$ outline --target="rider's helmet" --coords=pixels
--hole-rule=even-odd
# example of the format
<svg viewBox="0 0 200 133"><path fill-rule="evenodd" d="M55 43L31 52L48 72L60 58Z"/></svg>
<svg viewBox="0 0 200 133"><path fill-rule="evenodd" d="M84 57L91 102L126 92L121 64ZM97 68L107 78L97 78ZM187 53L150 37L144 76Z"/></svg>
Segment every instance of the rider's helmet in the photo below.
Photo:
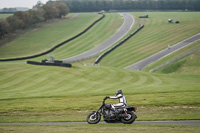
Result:
<svg viewBox="0 0 200 133"><path fill-rule="evenodd" d="M116 96L120 94L123 95L123 94L122 90L116 90Z"/></svg>

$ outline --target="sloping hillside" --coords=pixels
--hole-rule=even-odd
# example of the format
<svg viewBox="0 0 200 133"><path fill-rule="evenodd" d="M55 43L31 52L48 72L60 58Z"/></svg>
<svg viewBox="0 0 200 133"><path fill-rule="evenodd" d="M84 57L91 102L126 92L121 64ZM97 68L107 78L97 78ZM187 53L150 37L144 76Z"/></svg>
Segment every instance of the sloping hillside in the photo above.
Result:
<svg viewBox="0 0 200 133"><path fill-rule="evenodd" d="M166 74L160 73L151 73L143 71L135 71L123 69L123 67L146 57L168 46L168 43L173 44L180 41L185 38L199 32L199 13L149 13L150 19L142 19L138 21L145 22L145 29L140 32L123 45L118 48L106 57L99 66L93 66L83 65L83 62L74 63L72 68L48 66L36 66L27 64L23 61L11 62L0 62L0 122L39 122L62 121L85 121L86 116L93 110L96 110L101 105L102 99L106 96L114 96L117 89L122 89L127 99L129 105L133 105L138 107L138 120L183 120L200 119L200 88L199 90L200 75L195 73L199 73L199 52L186 58L181 60L179 69L174 69L177 67L172 67L173 73ZM123 22L118 14L111 14L104 22L93 28L95 35L91 33L75 41L71 44L69 49L66 48L66 55L64 48L59 51L55 51L56 57L68 56L72 54L77 54L83 48L76 49L71 45L80 46L82 41L86 43L82 44L88 48L95 46L95 39L102 35L103 36L99 41L103 40L114 32ZM176 18L182 23L179 24L170 24L166 21L171 17ZM193 49L199 47L199 41L187 47L187 50L183 49L183 53L189 49ZM18 52L14 47L8 49L11 53ZM119 101L109 99L107 103L115 103ZM132 13L137 16L144 14L142 13ZM171 54L169 59L173 59L175 55ZM114 20L120 20L114 26ZM108 29L112 25L116 29ZM112 31L108 33L105 36L105 31ZM25 52L32 51L24 49ZM177 56L182 53L175 53ZM105 25L107 29L103 29ZM8 56L5 51L5 56ZM35 60L41 60L39 58ZM163 64L161 62L157 64ZM88 46L91 42L92 44Z"/></svg>
<svg viewBox="0 0 200 133"><path fill-rule="evenodd" d="M166 67L161 70L160 71L160 72L165 73L174 73L185 74L189 74L200 75L200 52L196 52L198 53L195 53L191 55L190 56L178 61L179 62L176 62Z"/></svg>
<svg viewBox="0 0 200 133"><path fill-rule="evenodd" d="M81 32L85 29L92 23L101 16L97 14L89 13L91 14L84 13L86 14L71 14L63 20L53 24L48 24L42 28L32 30L35 31L30 33L22 36L14 40L0 48L0 57L1 59L6 58L18 57L27 56L43 52L64 41L76 35Z"/></svg>
<svg viewBox="0 0 200 133"><path fill-rule="evenodd" d="M138 23L142 23L143 20L144 22L144 28L138 33L130 39L124 44L119 47L104 58L100 63L100 65L105 66L110 66L114 67L123 68L141 60L155 53L168 47L168 45L173 45L177 43L198 33L199 33L200 29L200 13L198 12L170 12L150 12L149 14L148 12L149 18L143 19L143 18L138 20ZM180 21L180 23L179 24L169 23L168 22L168 18L174 19ZM137 16L144 15L144 13L133 13L134 16Z"/></svg>
<svg viewBox="0 0 200 133"><path fill-rule="evenodd" d="M185 74L189 74L200 75L200 72L199 53L198 49L200 49L200 41L198 41L184 48L179 50L172 54L152 64L151 64L144 69L144 71L150 71L155 70L157 71L155 72L168 74L170 73ZM156 69L158 68L161 68L157 70Z"/></svg>

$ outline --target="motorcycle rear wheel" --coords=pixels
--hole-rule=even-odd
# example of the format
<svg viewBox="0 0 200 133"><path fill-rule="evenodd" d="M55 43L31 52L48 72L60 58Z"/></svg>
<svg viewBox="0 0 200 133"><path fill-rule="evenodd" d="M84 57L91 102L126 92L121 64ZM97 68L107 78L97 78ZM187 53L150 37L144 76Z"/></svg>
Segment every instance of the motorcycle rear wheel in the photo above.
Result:
<svg viewBox="0 0 200 133"><path fill-rule="evenodd" d="M87 122L90 124L97 124L101 119L101 114L98 112L94 112L90 114L89 114L87 118Z"/></svg>
<svg viewBox="0 0 200 133"><path fill-rule="evenodd" d="M127 114L128 115L123 118L121 118L122 123L127 124L132 124L135 120L137 117L132 111L128 111Z"/></svg>

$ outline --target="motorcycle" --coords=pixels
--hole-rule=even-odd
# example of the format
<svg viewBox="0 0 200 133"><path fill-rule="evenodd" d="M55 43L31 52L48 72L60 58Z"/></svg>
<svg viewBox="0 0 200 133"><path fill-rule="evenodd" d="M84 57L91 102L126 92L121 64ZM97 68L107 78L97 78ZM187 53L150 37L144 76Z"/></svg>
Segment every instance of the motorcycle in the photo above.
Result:
<svg viewBox="0 0 200 133"><path fill-rule="evenodd" d="M103 118L106 123L116 123L121 122L125 124L132 124L135 120L137 117L133 112L133 111L136 112L137 108L132 106L116 107L115 106L115 110L113 109L111 104L105 104L105 102L108 97L105 97L103 100L102 104L97 111L94 111L87 116L87 122L90 124L97 124L101 119L101 115L103 115Z"/></svg>

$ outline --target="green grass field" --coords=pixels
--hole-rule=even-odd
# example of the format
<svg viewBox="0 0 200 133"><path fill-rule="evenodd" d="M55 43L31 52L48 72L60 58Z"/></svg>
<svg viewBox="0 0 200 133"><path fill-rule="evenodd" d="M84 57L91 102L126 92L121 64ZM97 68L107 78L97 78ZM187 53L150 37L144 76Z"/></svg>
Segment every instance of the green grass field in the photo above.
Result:
<svg viewBox="0 0 200 133"><path fill-rule="evenodd" d="M83 35L67 44L59 48L52 52L56 59L62 59L76 55L82 53L91 49L103 42L114 34L120 27L123 23L123 19L121 17L118 13L115 13L111 14L105 14L106 16L101 22L97 23L94 27ZM46 57L42 57L40 58L44 58Z"/></svg>
<svg viewBox="0 0 200 133"><path fill-rule="evenodd" d="M0 58L18 57L36 54L45 51L59 43L64 41L76 35L81 32L101 16L95 13L81 13L76 17L72 19L68 20L65 21L60 24L36 31L34 33L28 34L24 36L19 38L3 47L0 50ZM99 44L108 38L117 31L118 28L122 25L123 21L118 13L114 14L106 14L106 17L98 23L83 35L76 39L52 52L56 59L61 59L75 55L81 53L90 49ZM46 58L46 56L42 56L35 60L40 60ZM15 48L15 50L12 49Z"/></svg>
<svg viewBox="0 0 200 133"><path fill-rule="evenodd" d="M167 47L167 43L174 44L190 36L199 32L199 13L187 13L149 13L150 19L136 19L136 24L133 28L132 31L136 28L138 23L140 22L145 24L145 28L127 42L118 48L104 59L100 62L100 66L83 66L83 62L74 63L72 68L40 66L26 64L22 61L12 62L0 62L0 122L40 122L63 121L85 121L88 114L93 110L97 110L105 96L115 95L115 89L123 89L129 105L133 105L138 107L137 115L139 120L183 120L200 119L200 93L199 84L200 80L199 69L199 52L184 59L184 66L176 72L174 67L172 68L173 72L166 74L162 70L157 73L148 73L147 71L157 65L152 65L140 72L122 69L125 66L141 59L155 52ZM82 37L72 42L69 47L65 46L52 53L56 57L61 58L77 54L82 51L92 48L96 45L92 37L92 33L89 32ZM118 14L109 14L102 22L95 25L91 31L95 32L94 39L100 42L106 39L106 36L112 35L117 30L109 29L108 23L117 29L123 23ZM175 131L179 132L186 131L197 132L200 128L196 126L185 126L182 128L179 126L151 126L129 125L126 131L135 129L139 132L146 131L152 132L165 130L171 132ZM83 128L87 131L98 127L104 131L115 128L119 131L123 130L126 125L117 128L116 125L98 125L92 127L88 125L74 125L69 128L66 126L44 126L39 128L39 132L46 130L52 131L57 130L63 132L68 129L68 131L76 131ZM11 130L16 132L28 130L33 133L38 126L0 126L1 130L7 132ZM175 53L157 63L159 65L166 61L174 58L186 52L199 47L199 41ZM93 14L82 14L65 21L69 22L82 20L81 16L87 16L95 20L100 16ZM9 44L6 51L0 57L4 58L11 55L8 51L13 52L13 56L18 56L17 51L14 46ZM45 30L50 31L56 27L63 26L63 22L36 32L39 33ZM181 22L180 24L168 24L168 18L175 18ZM111 31L107 35L102 37L106 30ZM118 100L108 100L109 103L116 103ZM29 50L25 50L20 54L25 55L26 51L29 55ZM85 25L90 24L91 20L86 20ZM33 33L25 35L34 38ZM83 40L83 45L75 49ZM131 13L136 16L144 13ZM39 60L45 57L41 57L33 60ZM120 57L121 60L116 60L116 57ZM115 20L120 20L114 25ZM100 40L96 39L102 35ZM91 37L92 42L88 41ZM68 52L64 53L65 48ZM129 54L131 57L126 59ZM184 33L185 29L188 33ZM18 39L13 42L20 41Z"/></svg>
<svg viewBox="0 0 200 133"><path fill-rule="evenodd" d="M3 19L8 17L12 15L13 14L0 14L0 19Z"/></svg>
<svg viewBox="0 0 200 133"><path fill-rule="evenodd" d="M37 122L42 121L84 121L88 113L92 110L96 110L105 96L114 95L116 89L123 89L124 92L130 105L135 105L139 107L139 120L178 119L199 119L200 115L199 99L199 75L172 75L154 74L106 67L82 67L76 66L73 68L51 67L41 66L36 66L25 64L5 64L0 64L0 81L1 87L0 91L1 99L0 105L1 117L0 122L15 122L19 121L24 122L29 122L33 121ZM189 109L189 113L185 114L184 108ZM154 115L148 115L151 111L157 113ZM177 112L181 111L180 116L173 112ZM109 102L113 103L118 102L110 100ZM163 111L162 107L167 109ZM163 112L169 112L167 113L163 115Z"/></svg>
<svg viewBox="0 0 200 133"><path fill-rule="evenodd" d="M180 60L179 61L167 66L164 68L158 71L160 73L167 73L165 74L172 73L185 74L189 74L200 75L200 71L199 68L200 64L199 60L200 55L199 57L200 52L197 52L193 54ZM165 63L170 61L183 55L186 53L194 50L200 48L200 41L198 41L194 43L166 57L146 67L146 68L143 70L148 72L149 70L153 69L158 66Z"/></svg>
<svg viewBox="0 0 200 133"><path fill-rule="evenodd" d="M80 14L71 14L63 20L57 23L52 24L48 24L39 29L33 29L30 34L26 34L20 37L0 48L0 58L8 58L26 56L35 54L40 53L47 50L56 45L76 35L84 30L91 24L96 20L101 17L100 15L93 13L84 13Z"/></svg>
<svg viewBox="0 0 200 133"><path fill-rule="evenodd" d="M123 68L143 59L159 51L168 47L168 45L173 45L179 42L200 32L200 13L198 12L170 12L172 13L166 12L148 12L149 18L145 20L141 19L136 23L144 23L144 27L139 33L134 36L124 44L122 45L104 58L100 63L100 65L105 66L110 66L114 67ZM181 22L178 24L169 24L168 21L169 18L178 20ZM143 13L131 13L135 16L139 16L145 14ZM119 58L114 58L117 57Z"/></svg>

